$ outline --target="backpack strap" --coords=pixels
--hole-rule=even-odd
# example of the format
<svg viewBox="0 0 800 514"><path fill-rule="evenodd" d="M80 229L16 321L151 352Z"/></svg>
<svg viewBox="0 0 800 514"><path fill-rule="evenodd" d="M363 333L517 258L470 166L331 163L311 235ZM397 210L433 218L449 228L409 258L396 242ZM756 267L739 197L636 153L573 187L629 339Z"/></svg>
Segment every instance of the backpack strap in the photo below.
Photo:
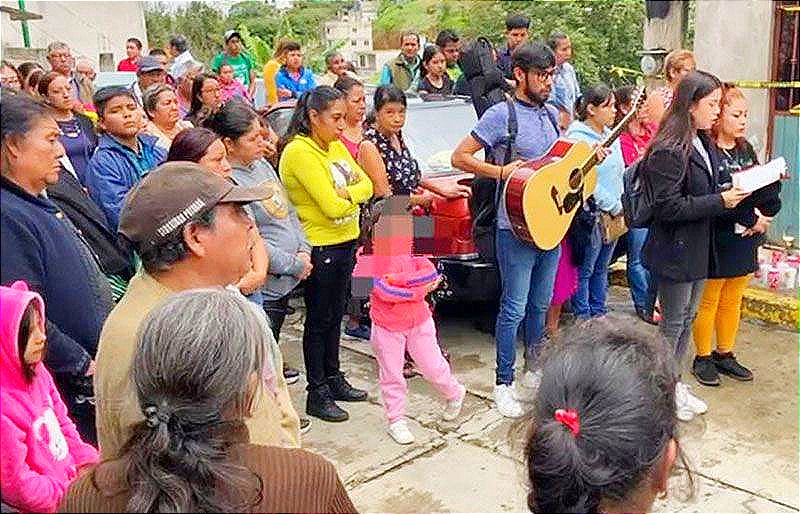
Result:
<svg viewBox="0 0 800 514"><path fill-rule="evenodd" d="M514 101L511 95L506 94L506 103L508 112L506 146L503 165L511 162L517 157L516 138L518 133L518 125Z"/></svg>

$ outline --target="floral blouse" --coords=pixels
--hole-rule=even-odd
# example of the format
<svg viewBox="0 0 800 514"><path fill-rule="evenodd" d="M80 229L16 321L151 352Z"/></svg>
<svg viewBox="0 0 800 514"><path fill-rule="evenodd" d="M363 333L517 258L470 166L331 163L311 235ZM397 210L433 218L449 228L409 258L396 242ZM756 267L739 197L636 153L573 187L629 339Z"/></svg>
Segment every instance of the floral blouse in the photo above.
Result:
<svg viewBox="0 0 800 514"><path fill-rule="evenodd" d="M402 134L398 134L402 150L398 151L394 148L389 140L373 127L369 127L364 133L364 140L369 140L375 144L384 162L392 193L396 195L411 195L418 186L421 180L421 172L417 161L412 157L408 148L403 141Z"/></svg>

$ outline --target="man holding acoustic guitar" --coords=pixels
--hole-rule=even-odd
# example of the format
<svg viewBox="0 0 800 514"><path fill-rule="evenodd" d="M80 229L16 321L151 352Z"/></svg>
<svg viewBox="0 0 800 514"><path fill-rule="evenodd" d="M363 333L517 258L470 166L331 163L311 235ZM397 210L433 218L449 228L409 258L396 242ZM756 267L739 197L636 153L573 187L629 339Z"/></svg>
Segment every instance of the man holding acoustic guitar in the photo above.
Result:
<svg viewBox="0 0 800 514"><path fill-rule="evenodd" d="M495 243L495 252L500 273L502 291L495 333L497 352L496 385L494 390L495 402L499 412L505 417L519 417L524 413L519 399L532 398L531 390L538 386L539 376L534 370L534 364L544 330L546 314L550 305L560 252L559 240L555 245L540 244L533 238L517 236L520 223L512 225L505 199L505 182L525 161L545 156L559 137L557 110L546 103L553 85L555 58L553 51L542 42L521 44L514 52L512 58L512 71L516 84L514 97L490 107L482 116L473 130L461 142L452 155L452 165L465 171L497 180L496 202L497 208ZM521 385L529 390L527 395L517 392L513 385L516 335L525 320L526 369ZM606 150L598 146L595 157L600 160L606 156ZM483 148L488 161L477 159L474 154ZM545 194L539 202L550 201Z"/></svg>

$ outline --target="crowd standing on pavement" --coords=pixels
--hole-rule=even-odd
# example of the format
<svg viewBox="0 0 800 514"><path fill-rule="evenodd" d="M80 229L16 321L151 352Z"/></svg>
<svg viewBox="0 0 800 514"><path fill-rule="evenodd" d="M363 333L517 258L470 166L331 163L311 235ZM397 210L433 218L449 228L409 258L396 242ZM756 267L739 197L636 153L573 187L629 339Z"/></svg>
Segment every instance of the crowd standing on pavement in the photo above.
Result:
<svg viewBox="0 0 800 514"><path fill-rule="evenodd" d="M350 384L339 356L342 333L372 342L388 435L400 445L415 442L405 418L406 379L417 370L443 397L442 418L458 419L466 393L438 340L432 295L443 280L439 270L414 248L416 218L438 201L471 197L478 189L427 181L403 137L409 94L431 101L459 94L487 104L451 155L453 166L491 184L488 246L499 273L494 406L503 417L520 418L534 403L525 457L532 512L648 512L681 456L677 426L709 410L683 377L690 372L703 386L720 386L720 374L745 382L754 376L734 355L742 297L769 222L781 209L779 182L750 193L731 186L731 173L758 163L745 135L748 106L741 91L696 68L693 53L676 49L665 58L666 86L651 92L642 108L634 103L635 88L578 83L569 35L555 31L543 41L530 41L531 21L523 14L507 16L504 45L478 60L454 31L444 28L428 46L415 31L399 36L400 53L383 67L368 113L365 86L338 51L325 56L326 72L315 77L297 41L281 40L263 71L265 103L295 102L286 134L277 134L255 107L257 69L237 29L224 32L223 49L207 67L193 57L189 39L175 34L164 52L131 37L116 70L136 73L132 84L95 89L92 63L73 57L68 43L55 41L46 48L48 65L2 62L2 129L0 310L2 511L152 511L355 512L333 465L299 446L312 421L345 422L350 416L343 403L367 401L369 393ZM597 157L597 186L556 248L542 249L515 236L501 191L506 180L527 161L544 155L559 137L587 142ZM649 224L628 228L628 280L637 317L612 324L607 321L608 269L618 238L608 236L608 220L623 217L629 170L636 170L651 198ZM301 289L305 312L302 341L303 372L285 361L279 343L285 319L296 310L289 301ZM288 393L304 372L307 385L305 416L299 416ZM601 144L630 110L637 110L617 141ZM524 371L515 383L516 346L524 340ZM571 305L574 326L558 327L563 305ZM695 358L687 370L683 362L694 341ZM654 339L646 324L659 325L663 337Z"/></svg>

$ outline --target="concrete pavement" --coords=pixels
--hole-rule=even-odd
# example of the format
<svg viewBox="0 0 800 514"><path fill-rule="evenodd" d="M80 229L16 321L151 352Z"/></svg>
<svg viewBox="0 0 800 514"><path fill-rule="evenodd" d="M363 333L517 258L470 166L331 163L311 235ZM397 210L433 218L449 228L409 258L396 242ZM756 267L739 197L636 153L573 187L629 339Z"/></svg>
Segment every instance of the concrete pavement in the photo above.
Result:
<svg viewBox="0 0 800 514"><path fill-rule="evenodd" d="M439 416L443 405L431 387L419 376L410 380L407 412L416 443L406 446L396 445L386 433L377 380L377 368L369 343L343 341L342 366L353 385L369 390L370 402L343 405L350 413L350 421L334 425L313 418L311 431L304 437L304 446L333 461L354 503L363 512L527 512L525 468L522 463L526 422L503 419L491 405L495 353L491 336L473 330L469 312L444 318L439 327L459 379L467 386L468 394L462 415L455 422L443 422ZM676 470L667 500L659 500L654 509L663 512L798 512L798 333L746 321L740 330L737 352L741 361L753 369L756 379L749 384L723 379L722 387L712 388L698 386L690 376L688 381L709 404L709 413L681 426L681 440L695 483L693 496L686 469ZM286 362L302 369L300 342L302 309L287 321L282 337ZM614 311L632 312L626 288L612 287L610 305ZM304 411L304 381L290 387L298 412Z"/></svg>

